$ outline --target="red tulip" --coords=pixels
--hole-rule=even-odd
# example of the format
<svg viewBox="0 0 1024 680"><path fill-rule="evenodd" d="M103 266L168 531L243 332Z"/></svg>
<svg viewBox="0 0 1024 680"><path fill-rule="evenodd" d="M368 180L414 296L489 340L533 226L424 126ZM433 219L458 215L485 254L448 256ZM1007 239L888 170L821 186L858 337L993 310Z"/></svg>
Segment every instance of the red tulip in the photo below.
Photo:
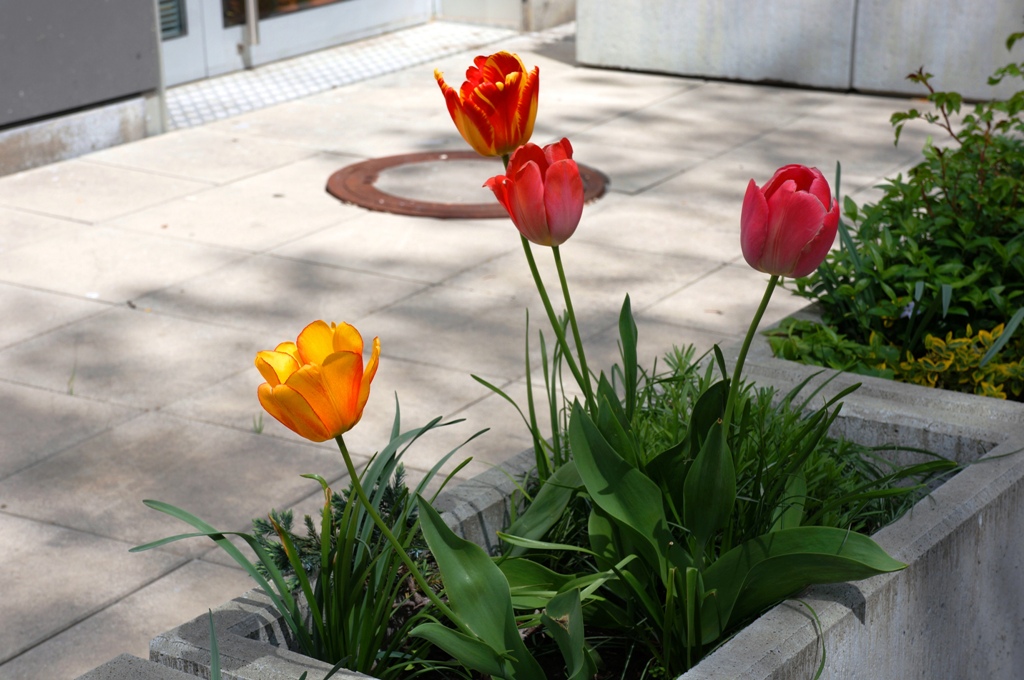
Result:
<svg viewBox="0 0 1024 680"><path fill-rule="evenodd" d="M506 51L487 56L478 56L466 73L466 80L458 91L446 84L440 71L435 69L435 77L444 95L449 112L463 138L480 154L486 156L506 156L529 140L532 134L537 108L539 85L539 67L528 73L519 57Z"/></svg>
<svg viewBox="0 0 1024 680"><path fill-rule="evenodd" d="M572 148L570 142L564 138L558 142L542 148L531 143L519 147L511 157L505 175L498 175L487 180L484 185L492 190L500 203L504 206L515 225L526 239L538 245L557 246L566 241L574 232L581 218L584 200L584 188L577 164L572 159Z"/></svg>
<svg viewBox="0 0 1024 680"><path fill-rule="evenodd" d="M810 274L823 262L836 237L839 217L838 203L833 201L828 183L819 170L799 165L788 165L779 169L761 189L751 179L744 198L741 219L741 244L744 258L754 269L773 275L797 278Z"/></svg>

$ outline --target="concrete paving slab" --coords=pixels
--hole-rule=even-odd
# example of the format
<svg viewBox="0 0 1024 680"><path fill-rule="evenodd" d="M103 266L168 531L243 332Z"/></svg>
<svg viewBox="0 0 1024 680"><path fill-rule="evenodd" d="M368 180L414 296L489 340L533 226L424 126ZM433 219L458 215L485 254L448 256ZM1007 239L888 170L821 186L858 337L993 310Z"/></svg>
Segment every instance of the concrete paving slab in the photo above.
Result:
<svg viewBox="0 0 1024 680"><path fill-rule="evenodd" d="M253 252L259 252L288 242L357 215L356 208L343 205L325 192L326 181L333 172L356 160L331 154L318 154L309 158L248 177L244 179L168 202L156 208L134 212L112 222L119 227Z"/></svg>
<svg viewBox="0 0 1024 680"><path fill-rule="evenodd" d="M8 499L8 494L0 491L0 536L4 549L0 555L0 569L4 575L0 587L4 625L0 629L0 674L4 677L47 677L8 674L6 662L130 594L178 566L184 560L165 551L154 551L144 555L129 555L131 545L92 533L73 530L53 523L22 517ZM58 513L58 522L67 519L77 512L75 508L65 508L63 513ZM38 498L53 505L54 497Z"/></svg>
<svg viewBox="0 0 1024 680"><path fill-rule="evenodd" d="M131 309L125 306L61 327L28 342L19 343L0 352L0 364L5 365L5 377L10 381L136 408L154 408L184 397L203 385L215 382L235 372L241 361L249 362L262 347L258 337L220 326Z"/></svg>
<svg viewBox="0 0 1024 680"><path fill-rule="evenodd" d="M521 352L522 344L523 305L515 300L510 308L507 300L486 294L445 286L433 288L373 314L362 322L361 332L366 336L380 336L390 356L447 368L469 368L482 374L499 375L519 375L522 364ZM535 310L530 317L537 318L544 311Z"/></svg>
<svg viewBox="0 0 1024 680"><path fill-rule="evenodd" d="M0 492L9 513L33 517L136 545L192 530L187 525L142 505L144 499L160 500L185 509L219 529L231 530L248 529L251 518L265 513L268 505L291 503L309 494L308 481L298 476L312 470L330 478L340 476L344 466L338 457L319 447L239 431L149 413L74 446L0 482ZM171 544L165 550L192 557L210 548L203 538ZM45 498L34 491L44 485L49 490Z"/></svg>
<svg viewBox="0 0 1024 680"><path fill-rule="evenodd" d="M632 148L674 152L693 158L704 159L718 155L756 139L767 131L786 125L804 116L809 116L836 97L827 93L764 86L758 87L718 82L709 82L640 108L633 109L629 114L590 128L582 137L595 141L603 140Z"/></svg>
<svg viewBox="0 0 1024 680"><path fill-rule="evenodd" d="M209 183L166 177L156 178L150 173L101 165L84 159L66 161L7 176L0 185L0 205L33 211L52 216L91 222L109 219L209 188Z"/></svg>
<svg viewBox="0 0 1024 680"><path fill-rule="evenodd" d="M321 95L291 104L257 111L212 125L213 129L227 134L266 139L317 150L349 154L365 158L448 148L463 148L464 143L453 125L445 107L443 97L434 81L431 69L423 69L421 84L414 89L415 100L403 89L383 101L378 93L371 96L353 91L352 98L365 100L361 106L339 101L342 91L331 96ZM365 114L367 110L389 111L386 116Z"/></svg>
<svg viewBox="0 0 1024 680"><path fill-rule="evenodd" d="M639 250L624 251L581 241L572 240L560 247L562 261L577 318L584 336L615 322L626 294L630 295L634 307L642 308L673 293L716 267L715 263L684 256L668 256L661 253ZM499 256L446 282L447 286L486 294L514 302L508 306L510 313L522 315L522 307L530 306L533 323L547 325L547 318L539 304L539 297L524 254L517 252ZM536 245L532 251L556 313L561 313L564 308L559 281L551 249Z"/></svg>
<svg viewBox="0 0 1024 680"><path fill-rule="evenodd" d="M48 331L62 325L108 310L110 305L103 302L84 299L4 283L0 283L0 317L6 321L0 328L0 348L6 347ZM0 253L0 261L4 255Z"/></svg>
<svg viewBox="0 0 1024 680"><path fill-rule="evenodd" d="M762 298L770 276L753 270L743 262L736 264L724 265L681 291L644 309L644 316L652 321L673 324L713 333L742 338ZM763 328L806 306L806 300L787 294L785 290L776 289L761 324Z"/></svg>
<svg viewBox="0 0 1024 680"><path fill-rule="evenodd" d="M260 349L271 349L284 340L294 340L302 329L314 320L356 323L370 313L395 303L423 289L425 285L345 268L265 255L255 255L207 274L138 299L136 305L159 313L173 315L248 331L248 336L261 345ZM251 357L245 357L236 367L251 362Z"/></svg>
<svg viewBox="0 0 1024 680"><path fill-rule="evenodd" d="M704 159L671 151L660 151L649 148L634 148L611 137L584 133L568 136L574 150L574 160L598 169L609 178L608 190L635 195L660 184L696 166ZM558 130L544 140L549 143L561 138L565 134Z"/></svg>
<svg viewBox="0 0 1024 680"><path fill-rule="evenodd" d="M270 254L305 262L314 262L420 282L436 284L480 263L520 247L516 240L508 238L509 219L473 220L439 220L431 218L410 217L367 211L359 216L272 250Z"/></svg>
<svg viewBox="0 0 1024 680"><path fill-rule="evenodd" d="M117 648L142 658L148 658L149 641L161 632L204 613L228 594L240 594L252 587L251 578L240 569L193 560L135 591L115 604L100 611L23 654L3 667L4 678L73 678L107 661L109 657L107 650ZM130 559L140 559L141 555L131 554ZM122 677L143 677L140 670L139 675Z"/></svg>
<svg viewBox="0 0 1024 680"><path fill-rule="evenodd" d="M650 198L646 195L632 196L612 193L594 205L573 236L572 244L587 243L621 253L638 251L713 263L733 262L742 256L740 245L738 211L735 219L730 220L684 208L679 200L669 200L665 197Z"/></svg>
<svg viewBox="0 0 1024 680"><path fill-rule="evenodd" d="M68 234L81 227L81 222L60 219L27 211L0 206L0 253L5 252L41 240L55 237L59 235Z"/></svg>
<svg viewBox="0 0 1024 680"><path fill-rule="evenodd" d="M144 234L103 226L82 227L64 232L0 253L0 278L7 282L49 290L89 299L123 304L128 300L217 268L241 257L239 252L174 239L162 234Z"/></svg>
<svg viewBox="0 0 1024 680"><path fill-rule="evenodd" d="M0 479L6 478L59 452L138 415L138 409L113 405L71 395L0 381L0 431L6 434L0 438Z"/></svg>
<svg viewBox="0 0 1024 680"><path fill-rule="evenodd" d="M206 128L193 128L148 138L137 143L120 145L89 155L88 161L119 167L135 169L173 177L219 184L224 184L297 161L312 155L313 150L288 145L273 141L222 134Z"/></svg>

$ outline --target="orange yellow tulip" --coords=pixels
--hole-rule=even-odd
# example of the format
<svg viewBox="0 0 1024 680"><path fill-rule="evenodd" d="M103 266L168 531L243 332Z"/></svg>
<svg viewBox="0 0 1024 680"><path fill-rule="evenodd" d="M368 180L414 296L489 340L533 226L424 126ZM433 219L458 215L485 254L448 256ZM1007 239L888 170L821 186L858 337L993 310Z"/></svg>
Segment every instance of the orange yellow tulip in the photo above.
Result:
<svg viewBox="0 0 1024 680"><path fill-rule="evenodd" d="M371 356L364 368L362 337L356 329L347 323L338 324L315 321L307 326L299 335L296 342L283 342L274 349L257 353L255 364L266 382L258 387L258 396L261 404L268 413L284 425L301 436L317 442L337 437L351 429L360 420L378 364L380 348L379 338L373 339Z"/></svg>
<svg viewBox="0 0 1024 680"><path fill-rule="evenodd" d="M531 138L536 116L539 86L539 67L527 72L523 63L517 55L505 51L486 56L477 56L466 74L466 80L458 91L447 84L439 70L435 70L435 77L445 98L449 112L461 135L474 150L485 156L507 156Z"/></svg>

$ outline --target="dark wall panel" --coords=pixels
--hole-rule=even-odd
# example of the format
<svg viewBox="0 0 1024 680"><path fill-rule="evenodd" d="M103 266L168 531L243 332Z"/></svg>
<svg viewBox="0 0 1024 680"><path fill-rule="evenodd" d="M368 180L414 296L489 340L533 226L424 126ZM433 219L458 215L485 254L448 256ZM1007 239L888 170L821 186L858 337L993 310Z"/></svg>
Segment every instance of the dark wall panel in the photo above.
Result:
<svg viewBox="0 0 1024 680"><path fill-rule="evenodd" d="M0 127L156 89L159 79L158 53L159 41L155 27L155 8L152 0L0 0Z"/></svg>

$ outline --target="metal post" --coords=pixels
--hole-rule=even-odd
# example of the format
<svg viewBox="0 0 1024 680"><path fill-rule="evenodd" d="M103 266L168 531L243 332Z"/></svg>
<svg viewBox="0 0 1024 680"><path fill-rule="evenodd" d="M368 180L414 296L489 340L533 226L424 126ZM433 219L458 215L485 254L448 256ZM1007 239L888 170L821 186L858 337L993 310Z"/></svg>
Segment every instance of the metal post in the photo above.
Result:
<svg viewBox="0 0 1024 680"><path fill-rule="evenodd" d="M245 68L250 69L253 67L253 61L252 48L260 43L258 26L259 18L259 13L257 0L245 0L245 15L246 19L244 31L243 44L243 59Z"/></svg>
<svg viewBox="0 0 1024 680"><path fill-rule="evenodd" d="M166 91L162 47L162 29L160 19L159 0L154 0L154 27L156 46L158 77L157 89L152 93L147 94L144 99L146 110L146 135L151 136L165 133L168 129L168 115L166 103Z"/></svg>

